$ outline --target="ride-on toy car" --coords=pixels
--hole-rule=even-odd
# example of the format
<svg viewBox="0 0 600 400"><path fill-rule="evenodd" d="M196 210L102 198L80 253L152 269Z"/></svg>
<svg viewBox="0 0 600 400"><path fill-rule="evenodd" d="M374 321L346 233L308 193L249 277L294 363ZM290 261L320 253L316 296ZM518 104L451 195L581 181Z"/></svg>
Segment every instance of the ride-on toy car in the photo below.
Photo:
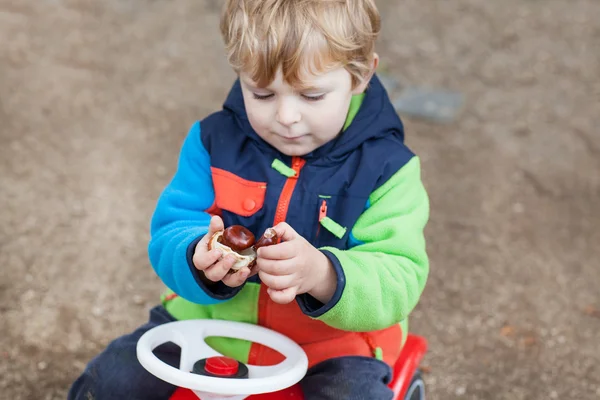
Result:
<svg viewBox="0 0 600 400"><path fill-rule="evenodd" d="M170 400L256 400L303 400L302 392L297 384L306 374L308 363L306 355L300 346L281 334L260 326L245 323L217 320L186 320L168 323L154 328L142 335L137 344L137 356L142 366L155 376L178 387ZM389 386L394 391L394 400L424 400L424 383L418 367L420 361L426 352L427 344L424 338L409 334L406 342L394 368L393 378ZM242 339L258 343L272 348L287 358L279 364L265 367L261 366L245 365L234 360L223 356L206 344L205 338L216 336ZM179 370L163 362L154 355L153 349L167 342L173 342L181 348L181 356Z"/></svg>

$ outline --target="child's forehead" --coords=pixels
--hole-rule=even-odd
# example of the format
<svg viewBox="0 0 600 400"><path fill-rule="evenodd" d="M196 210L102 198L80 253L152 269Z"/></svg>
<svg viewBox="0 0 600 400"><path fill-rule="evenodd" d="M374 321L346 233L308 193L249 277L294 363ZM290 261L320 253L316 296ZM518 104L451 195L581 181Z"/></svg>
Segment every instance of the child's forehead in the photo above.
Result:
<svg viewBox="0 0 600 400"><path fill-rule="evenodd" d="M344 66L344 61L332 56L330 52L326 50L325 44L312 43L294 53L289 53L285 51L268 54L250 56L246 57L238 72L245 72L255 87L266 87L276 83L287 84L297 90L305 90L322 85L333 78L330 73Z"/></svg>
<svg viewBox="0 0 600 400"><path fill-rule="evenodd" d="M250 73L241 72L240 74L242 79L247 85L258 88L277 87L286 86L298 91L320 90L336 86L340 80L340 72L345 70L340 66L318 69L310 68L299 70L296 79L287 79L281 66L277 68L272 80L269 82L258 82L253 79Z"/></svg>

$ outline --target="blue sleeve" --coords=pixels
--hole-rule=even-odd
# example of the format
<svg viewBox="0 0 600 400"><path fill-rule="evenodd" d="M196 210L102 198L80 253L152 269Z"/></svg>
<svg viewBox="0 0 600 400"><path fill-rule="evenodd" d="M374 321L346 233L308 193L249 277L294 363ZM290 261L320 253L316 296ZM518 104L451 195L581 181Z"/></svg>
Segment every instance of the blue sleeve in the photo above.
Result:
<svg viewBox="0 0 600 400"><path fill-rule="evenodd" d="M200 139L200 123L196 122L191 128L182 148L176 173L159 198L151 223L150 231L151 237L148 248L150 261L155 271L166 286L185 299L198 304L216 304L232 297L240 290L229 288L221 282L207 287L201 279L200 272L193 266L192 259L196 243L207 233L211 216L205 211L213 205L215 197L210 167L210 157Z"/></svg>

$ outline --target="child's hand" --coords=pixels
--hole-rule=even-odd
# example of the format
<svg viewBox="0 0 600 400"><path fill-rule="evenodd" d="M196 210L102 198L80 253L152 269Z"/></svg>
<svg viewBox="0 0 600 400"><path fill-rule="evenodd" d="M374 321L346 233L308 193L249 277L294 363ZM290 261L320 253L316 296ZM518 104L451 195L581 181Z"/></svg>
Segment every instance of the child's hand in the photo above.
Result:
<svg viewBox="0 0 600 400"><path fill-rule="evenodd" d="M281 223L274 227L282 242L273 246L262 247L258 249L257 265L261 281L269 287L268 294L274 302L282 304L290 303L299 294L308 293L323 303L327 303L332 297L337 285L337 279L336 274L328 258L301 236L287 223Z"/></svg>
<svg viewBox="0 0 600 400"><path fill-rule="evenodd" d="M208 250L208 244L211 237L216 232L224 229L224 225L222 219L216 215L211 218L208 232L200 241L197 245L192 259L195 267L199 270L203 272L207 280L211 283L221 281L226 285L230 287L237 287L243 284L250 274L250 269L246 267L242 268L234 273L230 273L231 267L235 262L235 258L229 255L222 258L222 251L217 249Z"/></svg>

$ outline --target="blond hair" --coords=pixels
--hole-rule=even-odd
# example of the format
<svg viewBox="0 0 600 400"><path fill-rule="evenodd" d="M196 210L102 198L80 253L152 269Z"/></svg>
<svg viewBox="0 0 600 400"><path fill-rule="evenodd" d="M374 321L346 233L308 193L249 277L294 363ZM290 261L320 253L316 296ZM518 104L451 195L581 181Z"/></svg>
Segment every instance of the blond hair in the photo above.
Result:
<svg viewBox="0 0 600 400"><path fill-rule="evenodd" d="M320 73L343 66L351 75L353 87L357 86L369 73L372 67L374 52L374 45L380 29L380 16L373 0L227 0L221 19L220 27L226 47L229 62L236 72L246 72L260 87L266 87L272 82L281 67L284 81L295 87L301 87L303 72Z"/></svg>

